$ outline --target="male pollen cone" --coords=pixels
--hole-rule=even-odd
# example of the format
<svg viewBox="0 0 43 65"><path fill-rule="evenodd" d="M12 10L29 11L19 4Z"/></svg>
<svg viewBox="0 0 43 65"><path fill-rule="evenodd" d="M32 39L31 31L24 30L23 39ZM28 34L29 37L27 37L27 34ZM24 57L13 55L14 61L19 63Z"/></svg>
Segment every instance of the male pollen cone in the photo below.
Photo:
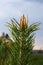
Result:
<svg viewBox="0 0 43 65"><path fill-rule="evenodd" d="M11 43L8 39L7 41L7 48L10 48L11 47Z"/></svg>
<svg viewBox="0 0 43 65"><path fill-rule="evenodd" d="M20 19L20 28L22 28L22 26L26 27L27 23L26 24L26 19L24 15L22 15Z"/></svg>

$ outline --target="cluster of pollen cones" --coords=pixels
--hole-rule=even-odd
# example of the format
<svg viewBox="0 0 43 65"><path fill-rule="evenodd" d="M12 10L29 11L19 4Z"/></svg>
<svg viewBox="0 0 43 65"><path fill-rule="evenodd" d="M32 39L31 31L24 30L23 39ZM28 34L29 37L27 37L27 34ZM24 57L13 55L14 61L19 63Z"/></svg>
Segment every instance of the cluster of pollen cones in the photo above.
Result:
<svg viewBox="0 0 43 65"><path fill-rule="evenodd" d="M21 29L23 25L25 28L27 24L26 22L26 18L23 14L20 19L20 24L19 22Z"/></svg>

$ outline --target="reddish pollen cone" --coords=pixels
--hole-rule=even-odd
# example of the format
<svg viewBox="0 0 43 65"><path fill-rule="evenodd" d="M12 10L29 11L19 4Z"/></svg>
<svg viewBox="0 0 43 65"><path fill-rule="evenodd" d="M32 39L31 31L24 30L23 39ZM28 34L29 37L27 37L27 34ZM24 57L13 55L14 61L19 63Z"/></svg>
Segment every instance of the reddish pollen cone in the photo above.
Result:
<svg viewBox="0 0 43 65"><path fill-rule="evenodd" d="M26 20L26 19L24 15L22 15L20 19L20 28L22 28L22 26L26 27L26 23L27 25Z"/></svg>

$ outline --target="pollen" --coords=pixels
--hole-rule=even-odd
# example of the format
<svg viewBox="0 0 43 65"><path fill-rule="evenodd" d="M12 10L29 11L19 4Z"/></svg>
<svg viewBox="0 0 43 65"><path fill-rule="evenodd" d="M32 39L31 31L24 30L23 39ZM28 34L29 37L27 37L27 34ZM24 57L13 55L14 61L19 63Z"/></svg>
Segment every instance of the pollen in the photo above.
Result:
<svg viewBox="0 0 43 65"><path fill-rule="evenodd" d="M27 24L26 22L26 18L23 14L20 19L20 25L21 29L24 25L25 28Z"/></svg>

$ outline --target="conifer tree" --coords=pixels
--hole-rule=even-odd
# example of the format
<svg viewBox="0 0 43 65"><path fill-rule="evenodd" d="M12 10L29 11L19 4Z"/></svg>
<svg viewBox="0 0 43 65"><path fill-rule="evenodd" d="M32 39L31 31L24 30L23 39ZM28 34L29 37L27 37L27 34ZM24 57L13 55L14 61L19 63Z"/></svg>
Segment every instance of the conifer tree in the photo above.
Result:
<svg viewBox="0 0 43 65"><path fill-rule="evenodd" d="M12 43L10 49L9 47L9 51L11 59L11 64L9 65L31 65L31 53L33 48L34 40L34 32L38 30L39 28L39 23L37 23L37 22L30 25L28 23L28 21L27 21L25 16L23 16L25 15L21 16L19 23L15 18L11 19L11 22L7 24L9 28L11 35L12 39ZM10 46L10 45L9 44L9 46Z"/></svg>

